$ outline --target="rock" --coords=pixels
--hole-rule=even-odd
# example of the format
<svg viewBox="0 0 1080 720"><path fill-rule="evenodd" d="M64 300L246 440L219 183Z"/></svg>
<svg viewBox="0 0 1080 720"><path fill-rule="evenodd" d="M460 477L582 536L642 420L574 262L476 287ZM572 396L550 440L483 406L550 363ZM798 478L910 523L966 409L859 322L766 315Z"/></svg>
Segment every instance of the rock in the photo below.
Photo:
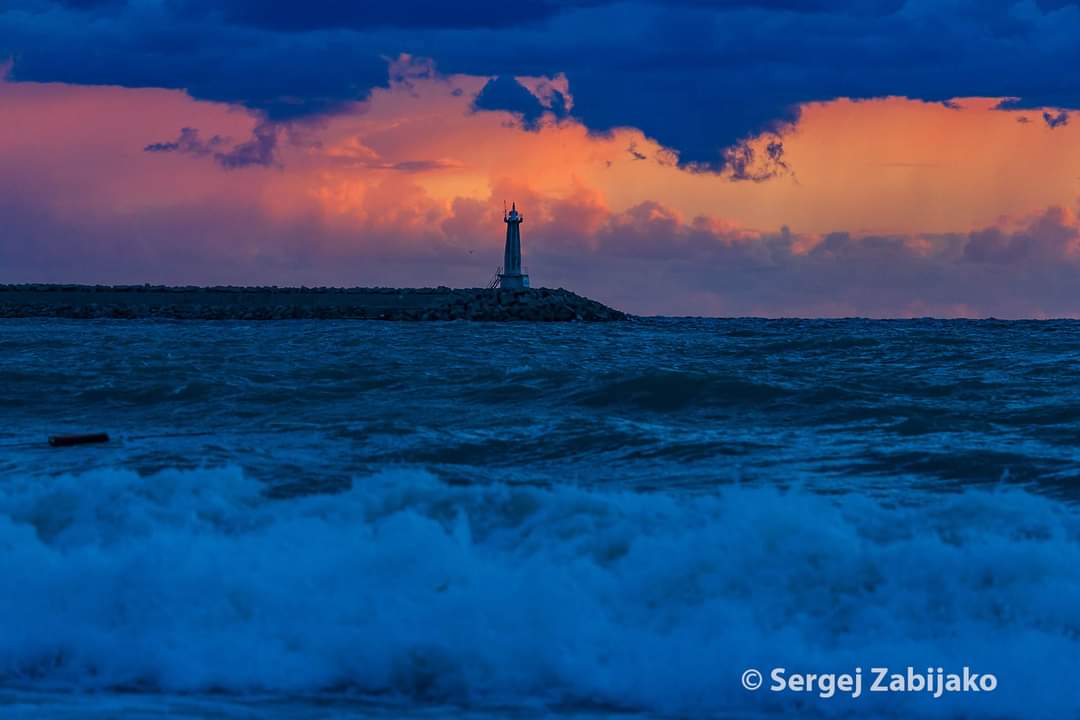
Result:
<svg viewBox="0 0 1080 720"><path fill-rule="evenodd" d="M137 318L260 320L306 319L467 320L502 321L605 321L629 319L628 315L566 290L545 288L512 290L493 289L391 288L173 287L149 286L0 285L0 317Z"/></svg>

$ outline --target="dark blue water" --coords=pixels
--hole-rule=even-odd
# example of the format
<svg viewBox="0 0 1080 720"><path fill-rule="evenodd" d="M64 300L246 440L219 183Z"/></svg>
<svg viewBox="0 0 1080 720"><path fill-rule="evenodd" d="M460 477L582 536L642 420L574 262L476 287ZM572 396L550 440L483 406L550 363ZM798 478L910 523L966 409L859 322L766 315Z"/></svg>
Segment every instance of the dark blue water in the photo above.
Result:
<svg viewBox="0 0 1080 720"><path fill-rule="evenodd" d="M1080 423L1080 322L657 320L605 325L330 322L235 323L11 320L0 325L0 713L20 717L445 717L735 717L792 713L804 716L1078 717L1080 696L1070 689L1080 668L1080 513L1077 506ZM999 686L991 693L865 695L857 699L742 689L739 676L747 668L840 672L873 665L962 668L995 674ZM42 444L48 434L94 430L114 436L106 446L51 450Z"/></svg>

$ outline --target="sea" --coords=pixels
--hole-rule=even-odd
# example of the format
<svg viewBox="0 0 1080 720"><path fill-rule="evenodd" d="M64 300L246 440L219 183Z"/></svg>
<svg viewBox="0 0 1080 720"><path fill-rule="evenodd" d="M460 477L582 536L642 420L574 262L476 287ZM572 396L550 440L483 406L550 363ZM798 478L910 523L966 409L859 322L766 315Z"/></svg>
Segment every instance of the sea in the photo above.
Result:
<svg viewBox="0 0 1080 720"><path fill-rule="evenodd" d="M645 318L623 323L400 323L369 321L0 320L0 718L477 718L1080 718L1080 321L805 320ZM50 435L108 432L108 443L64 448L48 446ZM983 684L935 693L933 677L974 673ZM903 688L870 692L878 667L902 678ZM836 688L859 670L863 693Z"/></svg>

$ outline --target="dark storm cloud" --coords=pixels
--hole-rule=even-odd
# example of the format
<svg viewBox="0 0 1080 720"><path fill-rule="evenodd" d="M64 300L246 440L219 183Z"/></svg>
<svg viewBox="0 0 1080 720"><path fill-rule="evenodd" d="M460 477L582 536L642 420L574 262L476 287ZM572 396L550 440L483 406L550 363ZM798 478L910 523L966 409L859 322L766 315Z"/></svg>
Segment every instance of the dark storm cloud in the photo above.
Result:
<svg viewBox="0 0 1080 720"><path fill-rule="evenodd" d="M537 130L539 121L545 108L541 105L540 100L512 77L500 76L488 81L473 101L473 110L499 110L508 111L519 117L524 128L528 130Z"/></svg>
<svg viewBox="0 0 1080 720"><path fill-rule="evenodd" d="M125 5L128 0L58 0L57 4L61 6L77 9L94 9L114 7L119 7Z"/></svg>
<svg viewBox="0 0 1080 720"><path fill-rule="evenodd" d="M229 169L233 169L250 166L271 166L276 164L275 151L278 139L278 129L273 125L266 122L256 127L253 132L253 137L249 141L236 145L231 151L216 154L215 159L223 166Z"/></svg>
<svg viewBox="0 0 1080 720"><path fill-rule="evenodd" d="M284 120L339 110L350 101L365 99L372 88L387 85L387 65L379 49L344 30L287 34L183 16L172 11L169 2L107 3L90 8L73 9L47 0L12 0L13 7L0 2L0 59L13 58L12 78L17 80L185 89L198 99L238 103L263 112L269 119Z"/></svg>
<svg viewBox="0 0 1080 720"><path fill-rule="evenodd" d="M224 149L228 142L224 139L216 135L207 140L202 139L198 130L193 128L182 128L179 137L173 141L151 143L144 148L144 152L159 153L172 152L200 157L212 154L215 160L225 169L235 169L251 166L273 167L278 164L275 153L279 135L278 127L270 123L261 123L255 128L251 139L235 145L229 149Z"/></svg>
<svg viewBox="0 0 1080 720"><path fill-rule="evenodd" d="M297 32L343 28L357 30L388 27L437 28L462 28L505 27L543 20L564 9L568 3L545 0L516 0L512 4L501 0L481 0L468 3L432 2L428 0L396 0L392 2L345 0L313 0L306 2L276 2L264 0L170 0L169 4L178 15L203 19L221 18L228 22L287 32Z"/></svg>
<svg viewBox="0 0 1080 720"><path fill-rule="evenodd" d="M201 156L207 155L226 142L221 137L216 135L205 141L201 138L199 130L195 128L186 127L181 129L180 133L177 139L173 141L152 143L145 147L143 151L156 153L171 152Z"/></svg>
<svg viewBox="0 0 1080 720"><path fill-rule="evenodd" d="M1069 116L1067 112L1061 111L1055 114L1044 111L1042 115L1044 121L1051 129L1066 125L1069 123Z"/></svg>
<svg viewBox="0 0 1080 720"><path fill-rule="evenodd" d="M718 171L739 159L739 142L760 131L782 132L798 119L797 105L807 101L900 95L942 103L959 96L1010 97L1001 109L1055 108L1065 110L1080 108L1080 87L1064 69L1080 63L1080 45L1074 41L1080 10L1075 2L1014 0L829 0L703 0L616 2L605 0L526 0L511 4L489 0L460 4L402 0L384 3L325 0L286 3L251 0L10 0L0 8L0 57L13 57L15 79L186 88L196 97L245 104L276 121L334 111L387 83L386 58L403 53L433 58L441 72L503 77L567 74L574 99L573 114L596 133L630 125L678 152L683 167ZM513 110L535 126L540 111L504 79L478 99L477 108Z"/></svg>

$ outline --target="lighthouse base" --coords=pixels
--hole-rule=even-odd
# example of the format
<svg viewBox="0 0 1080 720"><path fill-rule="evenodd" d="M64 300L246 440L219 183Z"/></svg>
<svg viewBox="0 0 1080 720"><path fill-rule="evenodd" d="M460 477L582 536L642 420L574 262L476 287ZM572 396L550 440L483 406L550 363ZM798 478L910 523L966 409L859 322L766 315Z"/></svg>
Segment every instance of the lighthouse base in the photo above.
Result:
<svg viewBox="0 0 1080 720"><path fill-rule="evenodd" d="M529 288L529 276L526 274L499 274L499 287L503 289L520 289Z"/></svg>

